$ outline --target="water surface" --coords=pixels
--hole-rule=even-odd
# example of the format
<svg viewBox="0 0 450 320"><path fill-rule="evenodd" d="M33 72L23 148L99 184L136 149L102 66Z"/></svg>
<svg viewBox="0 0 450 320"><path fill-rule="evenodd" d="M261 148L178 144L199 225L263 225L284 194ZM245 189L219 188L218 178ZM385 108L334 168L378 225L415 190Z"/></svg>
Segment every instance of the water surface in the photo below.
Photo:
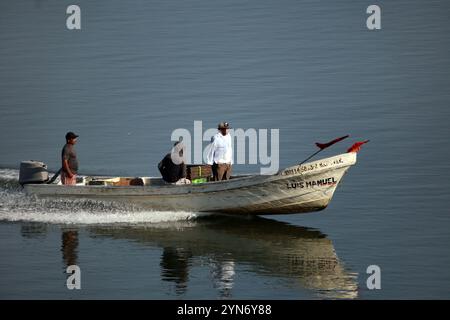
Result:
<svg viewBox="0 0 450 320"><path fill-rule="evenodd" d="M305 299L341 297L371 299L449 298L450 292L449 181L444 174L449 171L450 68L448 2L440 0L422 1L377 1L382 8L382 30L369 32L365 25L367 1L204 1L77 1L82 11L82 31L68 31L65 27L67 2L37 1L4 1L0 3L0 182L0 276L0 298L266 298ZM280 168L295 164L315 151L314 141L324 142L349 133L352 137L320 154L325 157L343 152L355 141L369 139L326 211L308 215L295 215L246 220L198 217L197 213L146 212L102 203L49 201L25 197L16 187L19 163L32 158L46 162L52 171L59 169L59 155L68 129L81 135L77 146L81 174L157 176L157 164L171 146L170 135L175 128L193 129L194 120L202 120L205 129L214 127L221 121L229 121L234 128L280 129ZM83 290L66 290L64 267L75 260L83 270ZM375 264L382 269L382 289L371 291L366 288L366 267ZM235 173L258 172L260 164L234 166Z"/></svg>

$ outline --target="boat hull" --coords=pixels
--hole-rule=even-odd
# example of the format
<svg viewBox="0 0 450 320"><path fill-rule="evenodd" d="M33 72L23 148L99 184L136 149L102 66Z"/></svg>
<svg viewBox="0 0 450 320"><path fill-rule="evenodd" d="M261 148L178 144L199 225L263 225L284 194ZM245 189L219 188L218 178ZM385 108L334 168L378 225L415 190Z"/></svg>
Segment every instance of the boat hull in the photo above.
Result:
<svg viewBox="0 0 450 320"><path fill-rule="evenodd" d="M338 185L349 168L356 163L356 153L348 153L288 168L273 175L264 176L259 175L240 177L226 181L206 183L197 185L155 185L150 178L149 185L141 186L97 186L87 185L65 186L53 184L29 184L24 186L26 192L41 197L82 198L103 201L121 202L132 206L150 210L165 211L214 212L233 214L279 214L302 213L321 210L327 207Z"/></svg>

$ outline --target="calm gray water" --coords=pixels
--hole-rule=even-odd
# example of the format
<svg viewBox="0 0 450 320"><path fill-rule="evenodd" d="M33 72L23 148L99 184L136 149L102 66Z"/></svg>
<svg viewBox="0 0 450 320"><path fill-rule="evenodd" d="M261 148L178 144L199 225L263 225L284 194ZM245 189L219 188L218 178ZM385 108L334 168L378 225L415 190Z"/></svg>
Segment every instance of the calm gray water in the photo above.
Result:
<svg viewBox="0 0 450 320"><path fill-rule="evenodd" d="M0 299L92 298L185 299L247 298L282 299L349 298L375 299L450 298L450 231L449 193L450 47L449 3L443 0L417 1L255 1L182 0L172 1L76 1L82 12L82 31L68 31L65 26L67 1L0 1L0 168ZM77 146L81 174L128 175L158 175L156 164L169 149L171 132L178 127L193 130L194 120L202 120L204 128L213 128L221 121L229 121L234 128L280 129L280 168L297 163L315 150L314 141L324 142L348 133L352 137L322 153L323 157L343 152L354 142L370 138L328 208L320 213L249 219L201 217L196 213L145 212L104 203L45 201L25 196L17 185L18 167L21 160L36 159L46 162L51 170L57 170L65 133L70 129L81 135ZM366 28L366 8L373 3L382 7L382 30L370 31ZM82 290L66 289L65 266L77 263L82 271ZM366 289L366 267L377 264L381 269L381 290ZM235 165L235 172L259 172L259 165Z"/></svg>

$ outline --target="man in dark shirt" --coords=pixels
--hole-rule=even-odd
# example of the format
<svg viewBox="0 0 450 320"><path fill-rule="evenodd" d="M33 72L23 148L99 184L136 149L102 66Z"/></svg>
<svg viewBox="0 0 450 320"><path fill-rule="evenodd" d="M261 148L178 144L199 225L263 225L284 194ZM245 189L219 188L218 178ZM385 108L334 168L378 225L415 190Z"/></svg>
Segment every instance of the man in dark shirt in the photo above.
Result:
<svg viewBox="0 0 450 320"><path fill-rule="evenodd" d="M183 158L183 147L180 142L176 142L173 149L171 153L169 153L162 159L158 165L158 168L164 180L165 181L171 183L176 183L181 179L186 178L187 173L186 170L186 165Z"/></svg>
<svg viewBox="0 0 450 320"><path fill-rule="evenodd" d="M62 161L61 180L62 184L67 185L76 185L76 177L78 170L78 162L76 152L74 146L77 141L78 135L72 132L68 132L66 135L66 143L63 148L61 155Z"/></svg>

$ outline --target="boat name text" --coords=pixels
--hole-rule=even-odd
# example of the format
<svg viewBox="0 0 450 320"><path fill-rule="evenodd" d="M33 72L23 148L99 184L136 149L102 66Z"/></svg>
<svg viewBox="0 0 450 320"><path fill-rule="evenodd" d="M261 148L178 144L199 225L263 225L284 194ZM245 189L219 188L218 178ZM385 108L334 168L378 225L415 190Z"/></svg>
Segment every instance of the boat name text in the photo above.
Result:
<svg viewBox="0 0 450 320"><path fill-rule="evenodd" d="M332 186L336 184L337 182L333 176L329 178L322 179L310 181L296 181L288 182L287 185L287 189L306 188L318 187L323 186Z"/></svg>

